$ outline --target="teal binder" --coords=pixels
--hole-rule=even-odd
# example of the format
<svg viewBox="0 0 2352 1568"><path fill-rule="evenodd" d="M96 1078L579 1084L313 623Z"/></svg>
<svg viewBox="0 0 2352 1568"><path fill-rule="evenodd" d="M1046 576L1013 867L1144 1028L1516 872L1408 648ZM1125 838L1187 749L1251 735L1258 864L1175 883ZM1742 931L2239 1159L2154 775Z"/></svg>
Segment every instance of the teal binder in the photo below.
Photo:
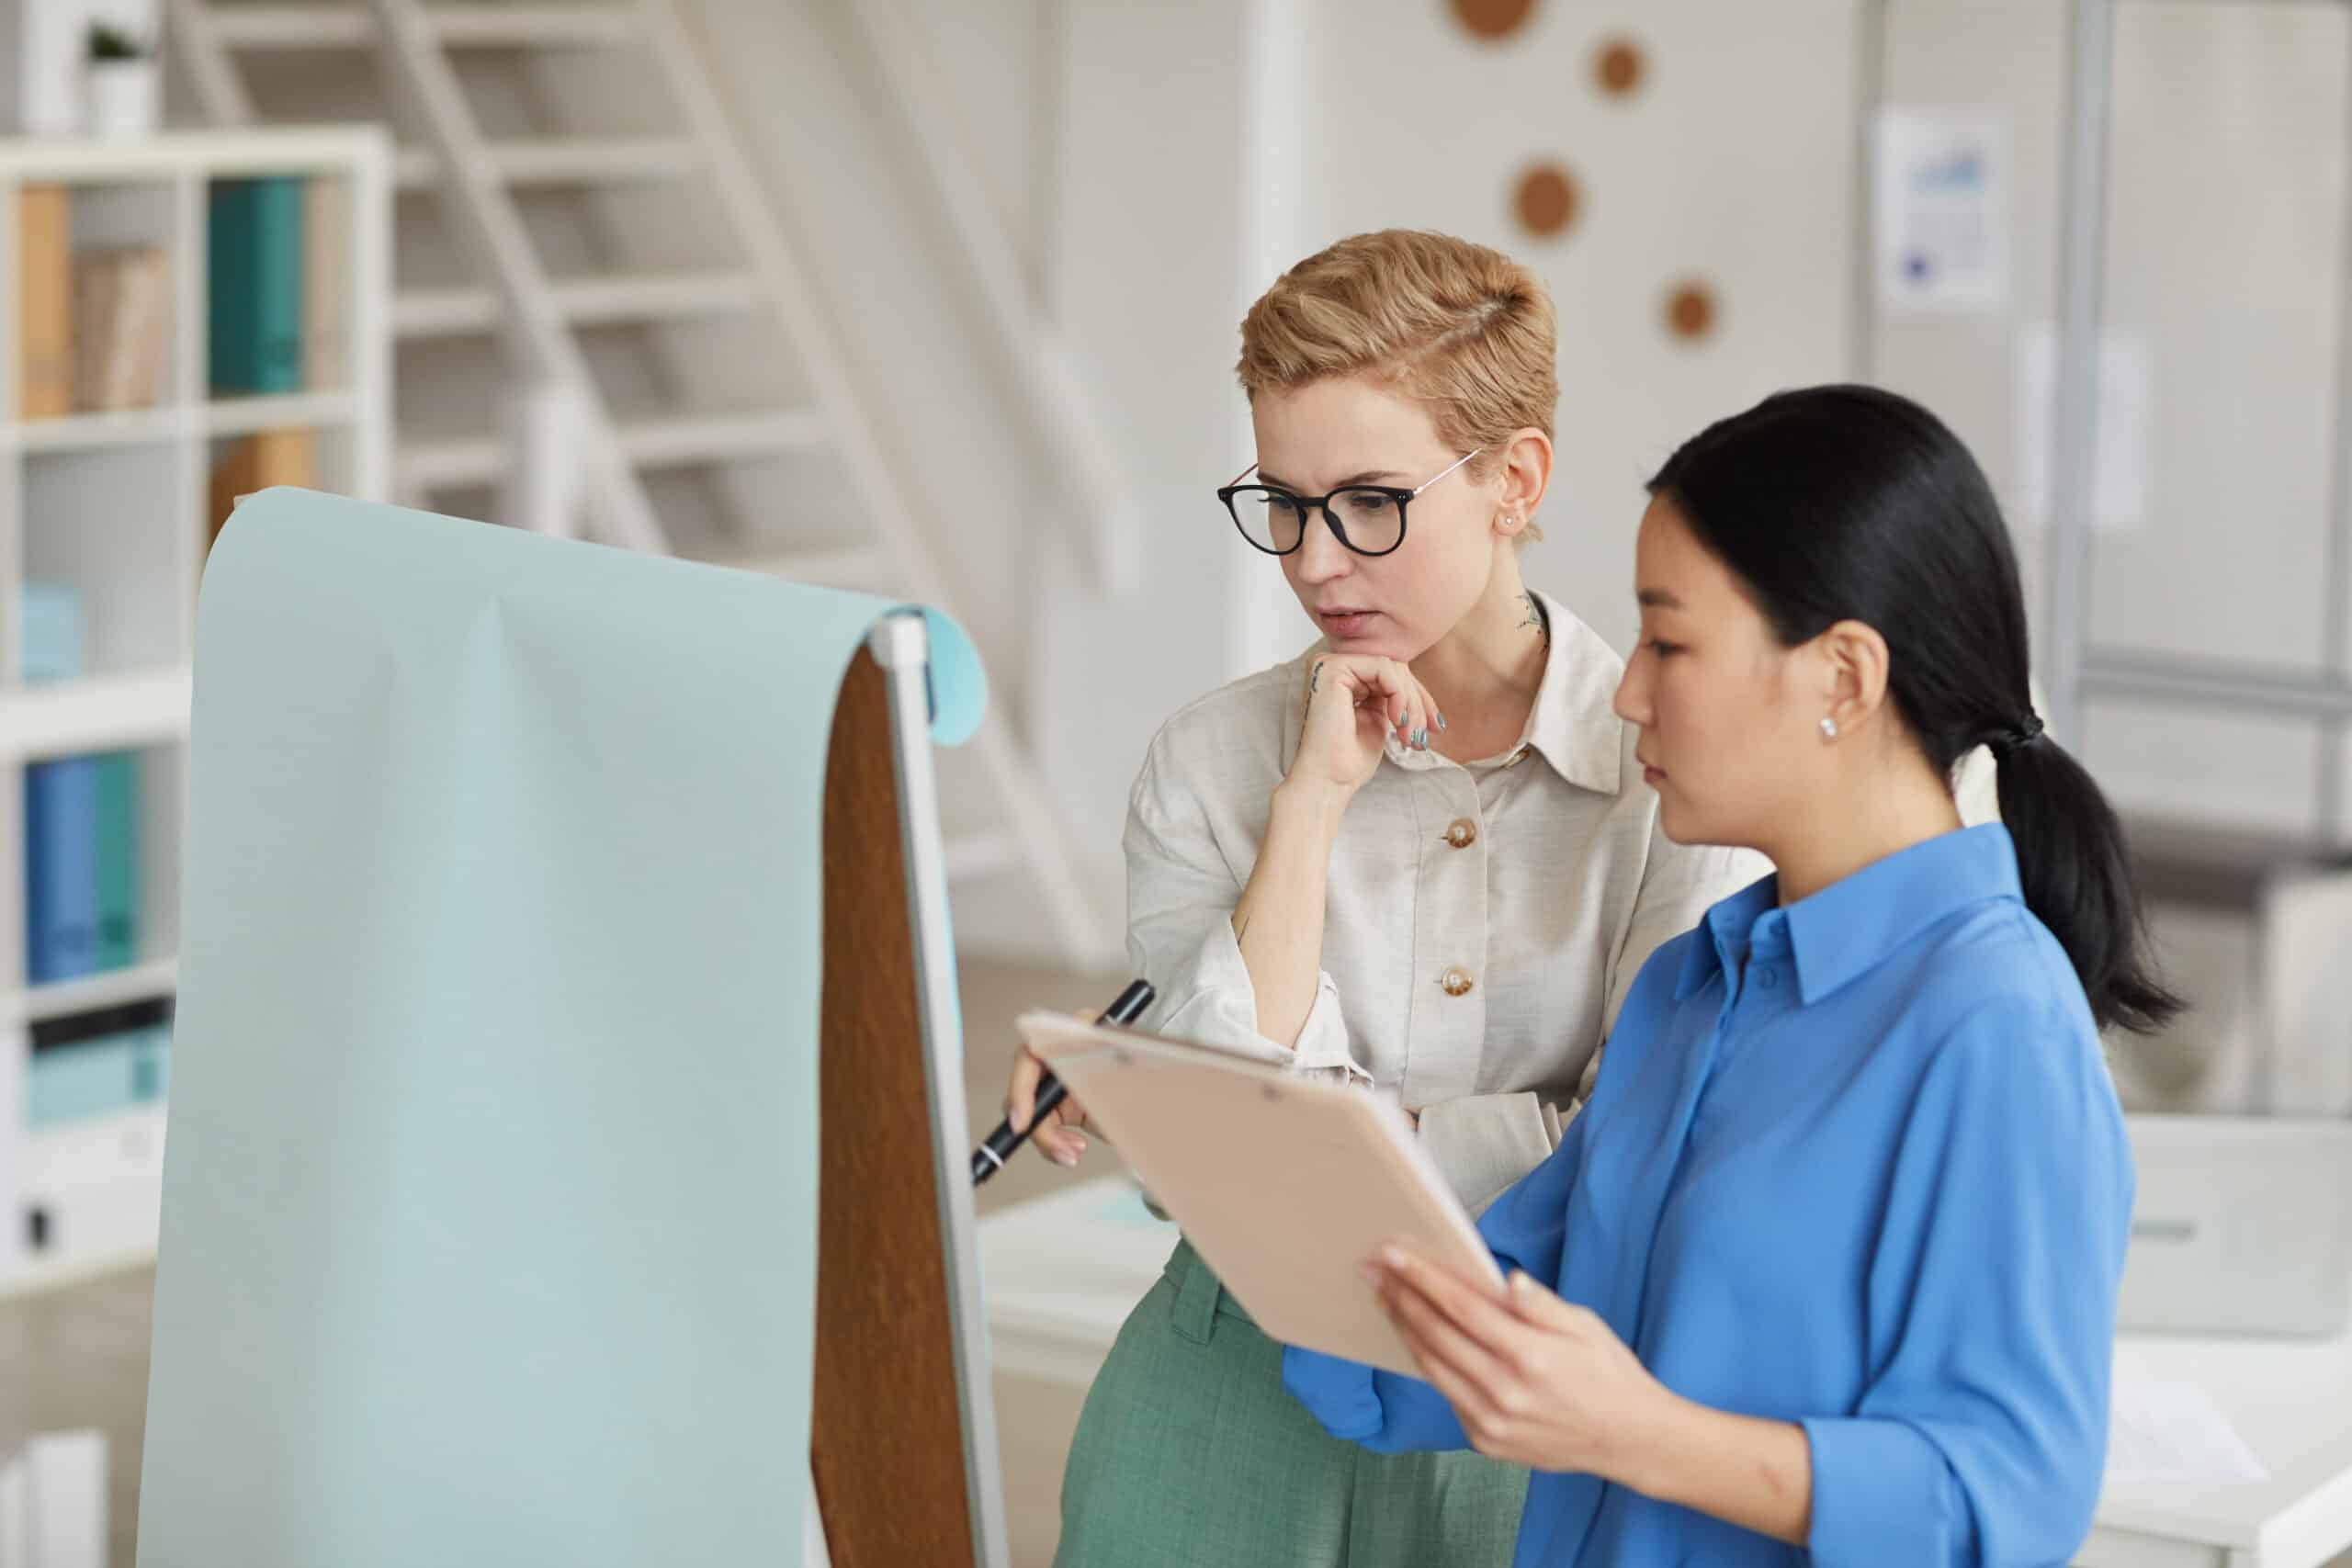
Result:
<svg viewBox="0 0 2352 1568"><path fill-rule="evenodd" d="M136 962L139 934L139 759L135 752L118 752L96 759L96 968L102 971L128 966Z"/></svg>
<svg viewBox="0 0 2352 1568"><path fill-rule="evenodd" d="M277 175L214 183L210 188L208 235L209 310L209 385L216 393L279 393L301 390L303 357L304 178Z"/></svg>

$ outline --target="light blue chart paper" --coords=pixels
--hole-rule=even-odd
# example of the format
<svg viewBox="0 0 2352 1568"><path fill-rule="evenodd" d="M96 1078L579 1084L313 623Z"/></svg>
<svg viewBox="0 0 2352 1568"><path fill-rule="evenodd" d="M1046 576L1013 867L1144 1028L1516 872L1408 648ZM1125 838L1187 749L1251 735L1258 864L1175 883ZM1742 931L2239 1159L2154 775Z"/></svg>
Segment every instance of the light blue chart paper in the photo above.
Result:
<svg viewBox="0 0 2352 1568"><path fill-rule="evenodd" d="M792 1564L803 1551L814 1303L822 789L839 681L888 602L301 491L272 490L242 505L211 557L198 621L181 973L140 1517L141 1568L383 1568L425 1564ZM985 690L967 639L932 617L935 739L959 740L978 723Z"/></svg>

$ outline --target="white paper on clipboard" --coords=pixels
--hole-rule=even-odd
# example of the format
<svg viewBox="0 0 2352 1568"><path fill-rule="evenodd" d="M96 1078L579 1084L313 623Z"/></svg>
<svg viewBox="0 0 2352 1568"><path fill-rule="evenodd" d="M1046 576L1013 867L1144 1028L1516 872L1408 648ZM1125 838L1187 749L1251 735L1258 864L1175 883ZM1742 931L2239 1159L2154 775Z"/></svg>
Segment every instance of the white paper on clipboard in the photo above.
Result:
<svg viewBox="0 0 2352 1568"><path fill-rule="evenodd" d="M1016 1021L1023 1040L1048 1064L1261 1329L1274 1339L1412 1376L1419 1373L1364 1276L1364 1267L1384 1244L1397 1243L1501 1294L1503 1276L1471 1220L1395 1106L1360 1089L1304 1079L1286 1071L1286 1053L1257 1055L1093 1025L1054 1012L1029 1012Z"/></svg>

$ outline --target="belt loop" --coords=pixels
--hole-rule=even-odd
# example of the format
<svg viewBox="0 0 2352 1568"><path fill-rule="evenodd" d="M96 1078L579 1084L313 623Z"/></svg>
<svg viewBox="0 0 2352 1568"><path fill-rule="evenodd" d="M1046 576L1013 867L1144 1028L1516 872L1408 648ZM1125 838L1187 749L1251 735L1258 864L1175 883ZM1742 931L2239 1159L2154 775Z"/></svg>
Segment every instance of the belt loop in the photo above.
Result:
<svg viewBox="0 0 2352 1568"><path fill-rule="evenodd" d="M1211 1344L1218 1303L1222 1292L1221 1283L1187 1243L1182 1244L1182 1272L1171 1314L1171 1325L1178 1336L1201 1345Z"/></svg>

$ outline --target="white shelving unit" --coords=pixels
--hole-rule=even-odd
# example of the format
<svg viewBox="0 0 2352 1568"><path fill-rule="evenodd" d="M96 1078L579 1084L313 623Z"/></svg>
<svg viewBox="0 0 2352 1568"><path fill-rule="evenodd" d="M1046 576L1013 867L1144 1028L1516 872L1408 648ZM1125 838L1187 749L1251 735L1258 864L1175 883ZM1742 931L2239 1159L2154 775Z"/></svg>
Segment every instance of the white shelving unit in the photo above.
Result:
<svg viewBox="0 0 2352 1568"><path fill-rule="evenodd" d="M321 487L379 500L390 490L391 145L379 127L177 132L141 141L0 141L0 1296L77 1278L151 1255L155 1239L164 1116L160 1104L30 1131L26 1089L33 1024L173 993L177 976L180 829L185 805L197 591L208 541L210 475L220 442L265 430L300 427L317 433ZM343 313L345 384L279 395L212 397L208 387L208 212L214 182L267 175L335 179L349 192ZM140 243L162 246L172 265L171 345L158 403L150 409L25 420L18 413L19 191L42 185L71 188L74 245ZM45 759L129 750L141 753L140 951L131 966L53 985L27 984L24 767ZM28 687L19 677L18 589L28 581L63 581L80 591L89 627L90 673L80 679ZM27 1221L35 1207L45 1215L50 1241L36 1251Z"/></svg>

